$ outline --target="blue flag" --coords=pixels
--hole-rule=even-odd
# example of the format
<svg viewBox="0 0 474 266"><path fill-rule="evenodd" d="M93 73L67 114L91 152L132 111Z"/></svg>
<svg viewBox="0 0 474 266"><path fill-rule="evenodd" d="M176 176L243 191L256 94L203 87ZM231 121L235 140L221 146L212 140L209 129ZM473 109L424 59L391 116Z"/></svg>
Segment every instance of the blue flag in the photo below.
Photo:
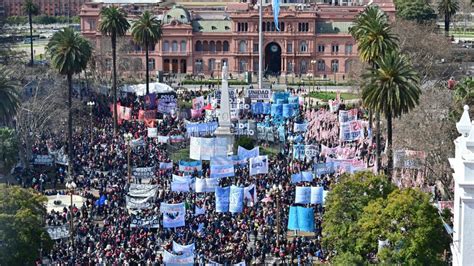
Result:
<svg viewBox="0 0 474 266"><path fill-rule="evenodd" d="M243 211L244 190L244 188L243 187L239 187L232 185L230 188L229 210L229 212L235 213L239 213Z"/></svg>
<svg viewBox="0 0 474 266"><path fill-rule="evenodd" d="M276 31L280 31L278 24L278 18L280 10L280 0L273 0L272 3L274 19L275 27L278 30Z"/></svg>
<svg viewBox="0 0 474 266"><path fill-rule="evenodd" d="M298 222L297 211L297 207L295 206L290 206L289 215L288 224L287 228L290 230L297 230L299 229Z"/></svg>
<svg viewBox="0 0 474 266"><path fill-rule="evenodd" d="M298 216L298 222L299 230L307 232L313 232L314 230L314 212L313 208L309 208L299 207L297 212Z"/></svg>
<svg viewBox="0 0 474 266"><path fill-rule="evenodd" d="M229 209L229 201L230 187L217 187L215 188L216 208L216 212L227 212Z"/></svg>

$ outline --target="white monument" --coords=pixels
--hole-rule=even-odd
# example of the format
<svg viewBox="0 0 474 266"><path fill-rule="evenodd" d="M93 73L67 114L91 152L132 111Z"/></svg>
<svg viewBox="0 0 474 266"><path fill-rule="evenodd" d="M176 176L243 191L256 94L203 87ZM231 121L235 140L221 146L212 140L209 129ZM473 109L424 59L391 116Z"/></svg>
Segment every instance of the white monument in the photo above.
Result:
<svg viewBox="0 0 474 266"><path fill-rule="evenodd" d="M231 123L230 102L229 98L228 77L228 69L225 61L222 70L222 76L221 97L219 115L218 114L219 125L215 132L216 137L226 138L228 146L227 151L228 154L233 154L234 135L231 131Z"/></svg>
<svg viewBox="0 0 474 266"><path fill-rule="evenodd" d="M451 249L453 256L453 265L473 265L474 249L474 126L470 119L468 111L469 107L464 105L464 111L460 120L456 125L457 130L461 135L454 141L455 145L455 157L449 159L450 166L454 170L453 177L455 185L454 188L454 210L453 233L453 242L451 245Z"/></svg>

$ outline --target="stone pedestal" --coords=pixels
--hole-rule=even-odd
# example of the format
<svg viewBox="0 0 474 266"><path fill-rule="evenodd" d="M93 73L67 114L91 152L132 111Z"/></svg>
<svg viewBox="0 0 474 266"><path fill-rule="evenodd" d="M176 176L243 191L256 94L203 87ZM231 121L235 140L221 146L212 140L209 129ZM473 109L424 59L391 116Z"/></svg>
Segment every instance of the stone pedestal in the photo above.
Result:
<svg viewBox="0 0 474 266"><path fill-rule="evenodd" d="M224 63L222 70L222 80L221 95L220 110L218 118L219 122L219 125L215 132L216 137L219 137L227 139L228 146L227 149L227 154L233 154L234 136L231 130L231 124L230 103L229 99L228 76L228 69L226 64Z"/></svg>

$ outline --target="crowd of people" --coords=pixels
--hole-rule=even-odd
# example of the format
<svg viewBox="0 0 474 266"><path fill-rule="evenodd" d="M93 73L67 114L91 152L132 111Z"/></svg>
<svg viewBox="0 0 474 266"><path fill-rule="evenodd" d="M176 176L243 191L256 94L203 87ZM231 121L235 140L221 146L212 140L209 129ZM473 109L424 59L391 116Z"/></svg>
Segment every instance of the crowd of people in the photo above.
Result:
<svg viewBox="0 0 474 266"><path fill-rule="evenodd" d="M337 113L330 114L328 108L305 102L300 105L298 115L286 120L285 129L289 140L301 133L293 132L293 122L307 120L311 133L301 134L305 143L318 145L320 152L312 158L300 160L294 158L291 140L280 144L280 153L270 156L269 173L250 177L248 166L236 167L234 176L220 179L219 186L247 186L255 183L257 194L256 204L246 204L242 213L216 213L214 193L174 192L170 189L172 175L183 175L175 160L172 168L162 169L158 166L160 162L172 162L170 148L177 145L186 147L186 139L171 143L163 143L156 138L148 138L147 125L136 119L121 121L118 132L114 133L112 116L108 106L97 106L94 111L92 127L75 128L73 139L73 160L74 169L72 179L77 186L73 193L84 198L83 205L56 211L50 211L45 219L48 226L69 225L73 219L73 236L55 240L53 250L43 253L43 258L53 264L112 265L125 263L145 265L164 265L163 250L170 251L173 242L184 245L195 243L195 264L202 265L207 263L228 265L242 263L248 265L275 262L303 265L317 260L325 261L329 252L321 247L322 230L321 225L325 208L321 203L315 206L315 231L307 235L287 230L289 206L294 205L295 186L321 186L327 191L343 171L315 176L311 182L291 183L291 175L307 170L312 170L315 163L323 163L330 159L361 159L370 167L375 153L372 139L366 133L360 140L344 143L339 140ZM126 207L126 199L129 183L142 182L129 174L129 167L155 167L150 183L158 186L158 193L150 208L133 212ZM39 167L31 177L20 179L23 185L37 189L48 195L70 193L64 186L68 179L66 165L57 165L48 174ZM134 217L161 217L160 208L161 203L177 203L184 202L186 207L186 225L174 229L164 228L161 224L157 228L130 226ZM33 146L33 154L45 154L51 150L57 150L64 146L65 132L52 131L38 136ZM179 114L163 116L155 125L160 135L169 136L177 135L186 136L185 122ZM142 98L130 95L121 99L121 105L132 108L132 117L138 117L139 110L143 108ZM195 97L206 95L202 90L178 94L181 100L189 102ZM192 178L210 177L210 165L204 161L201 171L192 173ZM131 133L134 139L142 139L144 144L131 147L130 141L124 138L124 133ZM247 113L241 115L259 122L269 118ZM304 87L290 91L295 97L305 94ZM267 141L259 140L256 145L269 145ZM195 214L195 208L204 209L205 213ZM359 117L365 116L364 111L359 109ZM130 166L127 160L130 148Z"/></svg>

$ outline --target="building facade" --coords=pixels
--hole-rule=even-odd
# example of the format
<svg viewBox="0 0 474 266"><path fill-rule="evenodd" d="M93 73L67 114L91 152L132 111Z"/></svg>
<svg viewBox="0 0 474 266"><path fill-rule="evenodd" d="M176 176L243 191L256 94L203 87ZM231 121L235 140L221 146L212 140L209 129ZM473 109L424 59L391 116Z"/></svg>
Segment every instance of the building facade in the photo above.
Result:
<svg viewBox="0 0 474 266"><path fill-rule="evenodd" d="M33 1L39 8L39 12L41 15L56 16L75 16L79 14L81 7L87 0L35 0ZM10 16L24 16L25 14L23 11L24 0L0 0L0 15L7 17Z"/></svg>
<svg viewBox="0 0 474 266"><path fill-rule="evenodd" d="M228 65L230 74L239 74L247 72L258 73L258 28L259 15L257 6L250 3L226 3L224 8L174 6L170 8L150 7L162 22L163 37L150 52L150 69L170 73L200 74L218 76L224 62ZM262 27L264 35L263 48L263 68L266 74L275 75L309 75L318 78L341 81L345 79L357 57L357 47L349 31L355 17L365 7L345 0L345 5L336 0L337 3L305 4L282 4L278 22L280 31L276 29L270 4L264 6ZM102 37L96 26L100 23L99 13L104 4L98 3L86 3L80 13L82 34L100 47ZM393 18L395 9L391 0L372 0ZM139 46L131 43L132 51L127 52L136 60L143 60L137 64L144 64L144 53ZM141 7L122 5L130 15L129 19L133 22L134 16Z"/></svg>

